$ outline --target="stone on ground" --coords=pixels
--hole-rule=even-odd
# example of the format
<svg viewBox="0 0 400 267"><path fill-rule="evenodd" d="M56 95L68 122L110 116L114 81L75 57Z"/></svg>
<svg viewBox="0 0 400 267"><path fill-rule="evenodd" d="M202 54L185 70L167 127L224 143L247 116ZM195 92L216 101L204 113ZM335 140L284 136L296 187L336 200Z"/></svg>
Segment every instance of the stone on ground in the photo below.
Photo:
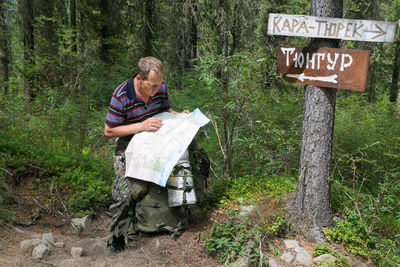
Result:
<svg viewBox="0 0 400 267"><path fill-rule="evenodd" d="M277 261L273 258L269 258L268 261L269 264L267 265L270 267L280 267L280 265L278 265Z"/></svg>
<svg viewBox="0 0 400 267"><path fill-rule="evenodd" d="M295 255L291 252L284 252L282 256L280 258L283 260L289 265L294 261L295 257Z"/></svg>
<svg viewBox="0 0 400 267"><path fill-rule="evenodd" d="M42 236L42 240L46 241L50 244L53 245L55 242L55 240L52 233L44 233Z"/></svg>
<svg viewBox="0 0 400 267"><path fill-rule="evenodd" d="M299 244L297 240L285 240L283 241L286 247L290 249L292 248L294 249L300 246L299 245Z"/></svg>
<svg viewBox="0 0 400 267"><path fill-rule="evenodd" d="M33 257L38 259L42 259L47 256L49 252L49 248L46 246L42 244L40 244L33 249L32 254Z"/></svg>
<svg viewBox="0 0 400 267"><path fill-rule="evenodd" d="M312 265L312 257L310 253L305 249L301 247L296 247L295 250L297 254L296 255L296 263L301 265L306 266Z"/></svg>
<svg viewBox="0 0 400 267"><path fill-rule="evenodd" d="M71 255L74 257L81 257L83 254L83 248L81 247L72 247L71 250Z"/></svg>
<svg viewBox="0 0 400 267"><path fill-rule="evenodd" d="M314 258L313 262L317 264L320 264L325 265L331 262L335 262L336 258L333 256L329 254L324 254L319 256L315 258Z"/></svg>
<svg viewBox="0 0 400 267"><path fill-rule="evenodd" d="M81 218L75 218L71 220L71 223L80 230L86 230L86 229L90 224L92 221L92 215L87 215Z"/></svg>

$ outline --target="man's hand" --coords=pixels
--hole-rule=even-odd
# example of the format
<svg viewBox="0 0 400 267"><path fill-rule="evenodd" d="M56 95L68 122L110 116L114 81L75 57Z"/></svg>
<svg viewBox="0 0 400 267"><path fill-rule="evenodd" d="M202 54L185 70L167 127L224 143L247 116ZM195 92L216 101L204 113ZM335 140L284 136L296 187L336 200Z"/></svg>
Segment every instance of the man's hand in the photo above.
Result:
<svg viewBox="0 0 400 267"><path fill-rule="evenodd" d="M190 111L188 110L183 110L182 113L190 114Z"/></svg>
<svg viewBox="0 0 400 267"><path fill-rule="evenodd" d="M156 131L161 127L162 121L161 119L153 117L151 117L145 120L146 121L141 122L141 125L142 131Z"/></svg>

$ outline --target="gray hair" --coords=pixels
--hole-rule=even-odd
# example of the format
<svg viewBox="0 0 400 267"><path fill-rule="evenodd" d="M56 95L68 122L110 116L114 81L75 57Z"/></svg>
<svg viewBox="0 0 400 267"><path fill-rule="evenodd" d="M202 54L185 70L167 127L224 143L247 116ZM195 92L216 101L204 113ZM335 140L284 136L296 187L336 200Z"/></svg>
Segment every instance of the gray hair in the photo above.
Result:
<svg viewBox="0 0 400 267"><path fill-rule="evenodd" d="M139 62L138 63L138 72L141 78L141 79L146 80L148 75L151 69L152 70L156 72L156 73L163 72L163 63L159 60L153 57L144 57L146 58L141 58Z"/></svg>

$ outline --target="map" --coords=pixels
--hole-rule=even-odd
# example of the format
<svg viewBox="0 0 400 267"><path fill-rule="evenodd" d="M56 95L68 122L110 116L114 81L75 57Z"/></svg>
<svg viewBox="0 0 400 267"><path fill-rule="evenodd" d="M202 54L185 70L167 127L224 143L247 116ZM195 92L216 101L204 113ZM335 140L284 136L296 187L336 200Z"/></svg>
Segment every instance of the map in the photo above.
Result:
<svg viewBox="0 0 400 267"><path fill-rule="evenodd" d="M210 121L198 108L189 114L183 113L174 114L165 112L153 116L162 119L162 126L155 132L141 132L134 135L125 152L126 158L126 171L125 176L131 177L142 180L152 182L158 185L165 187L170 174L173 168L189 145L199 129Z"/></svg>

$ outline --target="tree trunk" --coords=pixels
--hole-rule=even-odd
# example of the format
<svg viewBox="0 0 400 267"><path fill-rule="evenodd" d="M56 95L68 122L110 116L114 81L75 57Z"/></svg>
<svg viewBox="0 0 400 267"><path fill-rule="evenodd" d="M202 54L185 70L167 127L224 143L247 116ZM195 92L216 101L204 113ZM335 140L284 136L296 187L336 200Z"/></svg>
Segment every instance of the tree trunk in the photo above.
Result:
<svg viewBox="0 0 400 267"><path fill-rule="evenodd" d="M399 73L399 67L400 63L399 62L400 52L400 48L399 41L397 41L396 44L395 51L395 55L393 63L392 81L390 93L390 99L389 97L390 102L396 102L397 97L398 93L398 89Z"/></svg>
<svg viewBox="0 0 400 267"><path fill-rule="evenodd" d="M111 37L111 35L109 27L109 9L108 0L101 0L100 5L101 14L101 18L105 20L101 24L100 32L101 46L100 54L101 60L105 63L110 63L110 59L109 55L110 45L108 42L109 37Z"/></svg>
<svg viewBox="0 0 400 267"><path fill-rule="evenodd" d="M0 48L1 54L2 76L2 90L5 95L8 93L9 69L10 57L11 52L10 51L10 46L9 39L10 41L9 22L9 14L8 10L9 6L9 0L0 1Z"/></svg>
<svg viewBox="0 0 400 267"><path fill-rule="evenodd" d="M72 33L72 39L71 37L72 45L72 51L76 53L77 52L76 35L77 34L76 27L76 9L75 0L70 0L70 22Z"/></svg>
<svg viewBox="0 0 400 267"><path fill-rule="evenodd" d="M145 2L145 6L144 27L144 37L145 43L144 52L144 56L153 56L152 42L153 38L153 0L146 0Z"/></svg>
<svg viewBox="0 0 400 267"><path fill-rule="evenodd" d="M198 18L197 16L199 8L196 0L188 0L189 6L185 19L187 24L186 29L186 33L184 37L184 53L185 51L184 65L185 69L189 69L194 67L194 63L195 62L191 61L197 57L197 45L198 33L197 24Z"/></svg>
<svg viewBox="0 0 400 267"><path fill-rule="evenodd" d="M33 17L33 10L32 1L28 0L18 0L18 11L21 19L20 23L23 42L24 48L24 66L23 70L24 82L24 95L26 104L28 104L34 96L31 91L31 87L33 82L33 78L31 73L34 62L32 54L34 50L34 40Z"/></svg>
<svg viewBox="0 0 400 267"><path fill-rule="evenodd" d="M324 241L321 226L331 226L333 215L330 205L330 184L327 180L331 172L331 162L333 142L333 136L335 113L336 89L313 86L306 86L304 98L302 139L299 177L296 189L288 203L288 209L290 213L291 220L296 230L303 234L311 240L319 243ZM311 16L330 17L335 17L340 18L342 15L342 0L312 0L311 11ZM336 40L322 39L311 39L310 44L311 47L338 47L339 42Z"/></svg>

